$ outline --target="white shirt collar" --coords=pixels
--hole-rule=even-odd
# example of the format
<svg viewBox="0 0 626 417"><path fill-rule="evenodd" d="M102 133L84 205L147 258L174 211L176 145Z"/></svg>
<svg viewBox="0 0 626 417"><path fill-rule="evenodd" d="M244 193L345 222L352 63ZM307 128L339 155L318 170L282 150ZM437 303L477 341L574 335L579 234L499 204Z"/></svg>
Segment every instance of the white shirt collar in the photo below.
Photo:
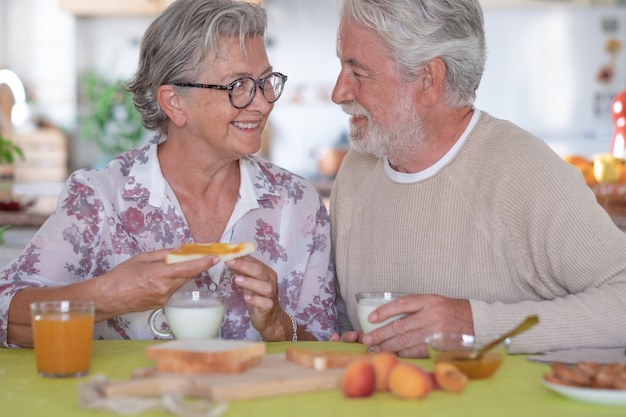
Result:
<svg viewBox="0 0 626 417"><path fill-rule="evenodd" d="M474 109L474 112L468 125L462 134L456 142L444 156L438 161L429 167L421 171L414 173L402 173L392 169L387 158L385 156L383 163L384 170L389 179L397 183L401 183L405 184L418 182L430 178L436 174L453 160L460 150L462 146L466 141L469 135L477 123L481 113L480 109Z"/></svg>

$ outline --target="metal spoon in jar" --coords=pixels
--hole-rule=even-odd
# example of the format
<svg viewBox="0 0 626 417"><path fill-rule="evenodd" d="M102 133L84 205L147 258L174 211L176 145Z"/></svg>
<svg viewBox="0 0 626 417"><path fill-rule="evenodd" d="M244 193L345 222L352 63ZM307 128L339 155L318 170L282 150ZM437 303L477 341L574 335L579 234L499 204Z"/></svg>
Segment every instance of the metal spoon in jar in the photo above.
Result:
<svg viewBox="0 0 626 417"><path fill-rule="evenodd" d="M502 335L498 338L490 342L480 349L464 357L464 359L473 360L482 358L484 354L501 343L506 339L512 337L521 333L527 330L532 327L539 322L538 315L533 315L528 317L516 327L510 331Z"/></svg>

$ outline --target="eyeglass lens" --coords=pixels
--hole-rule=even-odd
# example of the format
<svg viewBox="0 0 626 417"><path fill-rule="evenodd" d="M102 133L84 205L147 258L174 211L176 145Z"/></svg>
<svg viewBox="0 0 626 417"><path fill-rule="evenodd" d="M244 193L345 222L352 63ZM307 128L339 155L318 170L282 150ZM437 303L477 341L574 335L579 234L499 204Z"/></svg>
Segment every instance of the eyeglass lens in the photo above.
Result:
<svg viewBox="0 0 626 417"><path fill-rule="evenodd" d="M250 104L255 96L257 85L261 88L262 93L268 102L271 103L276 102L282 93L284 85L283 78L278 74L271 73L266 77L257 81L251 78L247 77L242 78L233 83L230 91L232 103L235 107L242 108Z"/></svg>

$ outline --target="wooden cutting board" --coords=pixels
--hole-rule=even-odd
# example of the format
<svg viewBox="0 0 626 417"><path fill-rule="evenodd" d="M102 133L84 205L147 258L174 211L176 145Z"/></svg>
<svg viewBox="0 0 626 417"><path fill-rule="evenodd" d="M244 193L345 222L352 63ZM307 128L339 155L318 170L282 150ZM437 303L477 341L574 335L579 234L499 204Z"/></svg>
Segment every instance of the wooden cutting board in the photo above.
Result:
<svg viewBox="0 0 626 417"><path fill-rule="evenodd" d="M239 374L199 374L157 373L147 377L137 378L125 381L114 382L103 388L103 394L107 396L121 395L142 396L157 396L168 390L176 390L187 396L205 398L215 401L229 401L291 394L333 389L338 388L344 369L340 368L321 370L315 370L287 361L284 353L265 355L259 364L252 367Z"/></svg>

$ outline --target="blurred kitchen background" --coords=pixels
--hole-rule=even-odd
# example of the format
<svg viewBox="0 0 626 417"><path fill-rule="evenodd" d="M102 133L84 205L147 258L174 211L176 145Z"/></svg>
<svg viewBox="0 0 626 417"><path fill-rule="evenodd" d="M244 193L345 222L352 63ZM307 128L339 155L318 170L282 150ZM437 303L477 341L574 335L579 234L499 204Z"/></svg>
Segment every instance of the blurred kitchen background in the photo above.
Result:
<svg viewBox="0 0 626 417"><path fill-rule="evenodd" d="M488 50L487 67L479 90L476 105L497 117L509 119L542 138L559 154L577 153L588 156L609 150L613 125L609 107L613 97L626 86L626 0L484 0ZM89 138L80 124L91 115L85 90L104 81L110 84L128 79L136 67L140 37L154 15L171 0L0 0L0 69L9 69L18 76L25 89L30 115L26 123L11 130L12 137L26 148L27 160L18 164L14 185L20 193L54 194L70 172L78 168L100 166L111 155L92 139L105 135L93 129ZM338 21L333 0L263 0L269 19L268 54L275 69L290 76L284 95L275 106L262 150L269 159L327 188L333 173L319 163L324 149L342 149L346 147L347 116L329 99L340 67L335 52L335 33ZM6 114L15 99L0 76L0 105L6 115L0 121L0 131L9 131ZM116 116L126 118L122 104ZM143 141L150 133L144 132L139 135Z"/></svg>
<svg viewBox="0 0 626 417"><path fill-rule="evenodd" d="M616 0L484 0L489 55L483 80L478 93L477 106L499 117L510 119L543 138L559 152L578 152L588 154L608 150L612 128L609 106L614 95L626 86L626 7ZM100 151L92 142L83 140L77 122L80 115L79 94L85 75L94 72L107 80L127 80L135 69L140 38L159 4L167 4L167 0L0 0L0 66L16 73L24 84L33 121L60 129L67 138L67 171L102 163ZM329 99L339 67L335 52L336 15L333 0L263 0L269 17L268 53L274 68L289 75L285 94L276 105L266 137L266 153L271 160L309 178L318 177L317 149L343 145L348 118ZM610 54L605 47L610 38L622 43L622 49ZM602 70L610 74L601 78Z"/></svg>

